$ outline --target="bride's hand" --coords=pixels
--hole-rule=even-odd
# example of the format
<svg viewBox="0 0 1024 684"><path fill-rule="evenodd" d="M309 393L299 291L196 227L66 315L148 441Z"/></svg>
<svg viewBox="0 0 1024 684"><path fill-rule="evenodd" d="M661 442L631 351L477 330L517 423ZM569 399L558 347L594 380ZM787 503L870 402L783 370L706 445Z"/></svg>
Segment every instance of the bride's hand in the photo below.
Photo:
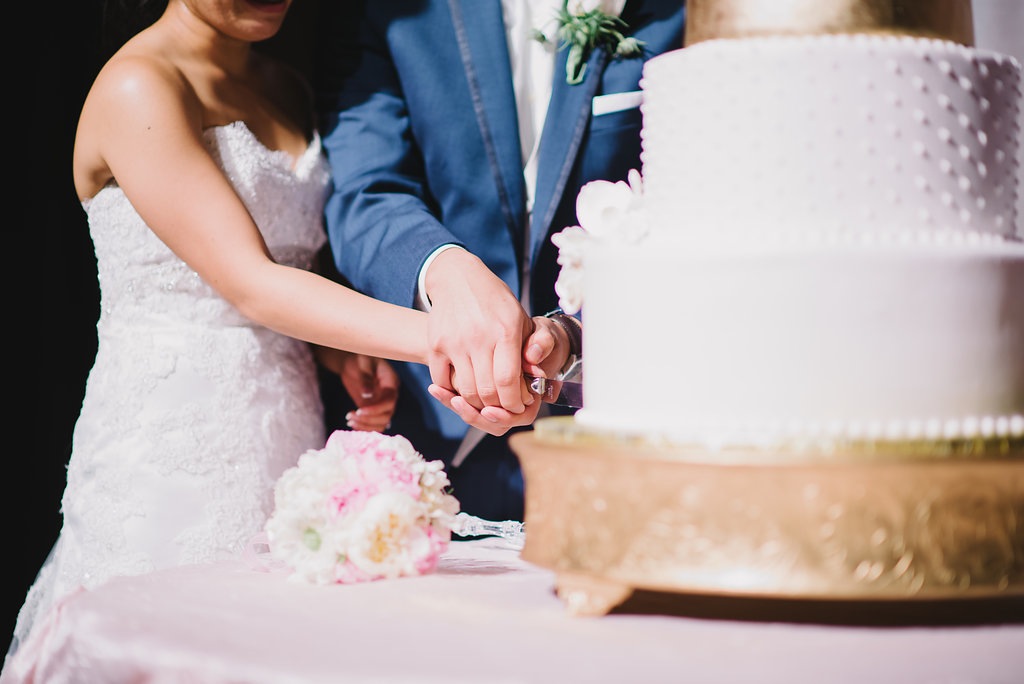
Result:
<svg viewBox="0 0 1024 684"><path fill-rule="evenodd" d="M431 305L428 316L429 367L432 381L449 392L460 396L477 409L496 407L512 413L522 413L525 408L520 386L522 342L532 330L532 323L516 296L479 258L464 249L454 248L438 254L425 276L426 293Z"/></svg>
<svg viewBox="0 0 1024 684"><path fill-rule="evenodd" d="M353 430L384 432L388 429L397 404L399 378L391 365L383 359L324 347L315 346L314 350L318 361L327 369L337 374L357 408L346 415L347 426Z"/></svg>
<svg viewBox="0 0 1024 684"><path fill-rule="evenodd" d="M431 384L427 389L432 396L458 415L468 425L478 428L494 436L501 436L513 427L529 425L536 419L542 403L530 389L525 377L521 377L519 391L526 410L521 413L512 413L500 407L488 406L478 409L458 394L436 384ZM455 386L454 371L451 383Z"/></svg>

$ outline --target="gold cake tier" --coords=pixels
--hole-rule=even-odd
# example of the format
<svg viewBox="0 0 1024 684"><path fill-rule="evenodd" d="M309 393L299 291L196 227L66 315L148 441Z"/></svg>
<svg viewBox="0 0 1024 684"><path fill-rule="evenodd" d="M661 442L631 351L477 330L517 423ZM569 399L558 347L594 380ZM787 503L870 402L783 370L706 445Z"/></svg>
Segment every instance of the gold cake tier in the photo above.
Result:
<svg viewBox="0 0 1024 684"><path fill-rule="evenodd" d="M851 33L890 33L945 39L969 46L975 44L971 0L688 0L684 45L688 45L707 40L721 38L741 38L758 36Z"/></svg>
<svg viewBox="0 0 1024 684"><path fill-rule="evenodd" d="M735 597L829 600L933 600L1024 596L1024 438L1000 439L938 448L930 459L919 449L888 448L883 445L795 453L737 449L721 462L717 452L614 438L580 429L570 417L540 419L536 430L513 435L510 442L524 469L526 500L524 559L555 572L558 592L572 614L601 615L622 603L636 590Z"/></svg>

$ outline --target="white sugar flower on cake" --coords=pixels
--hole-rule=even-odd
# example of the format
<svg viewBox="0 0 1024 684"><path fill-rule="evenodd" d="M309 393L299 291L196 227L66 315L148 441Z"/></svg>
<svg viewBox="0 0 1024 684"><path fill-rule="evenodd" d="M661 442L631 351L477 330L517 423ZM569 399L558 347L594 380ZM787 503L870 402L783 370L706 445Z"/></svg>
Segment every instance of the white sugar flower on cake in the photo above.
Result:
<svg viewBox="0 0 1024 684"><path fill-rule="evenodd" d="M591 239L614 243L636 243L648 233L648 226L642 211L643 195L643 184L640 172L634 169L629 172L627 181L614 182L602 180L589 182L581 188L576 201L576 212L579 225L567 227L550 238L559 250L557 262L561 267L555 286L561 308L568 313L577 313L582 308L583 292L583 253L586 242Z"/></svg>
<svg viewBox="0 0 1024 684"><path fill-rule="evenodd" d="M432 571L448 546L459 505L456 499L446 492L449 482L440 461L426 461L405 437L368 432L338 430L331 435L323 449L306 451L279 479L275 487L275 509L265 526L271 556L291 569L290 579L318 584L349 583L424 574Z"/></svg>

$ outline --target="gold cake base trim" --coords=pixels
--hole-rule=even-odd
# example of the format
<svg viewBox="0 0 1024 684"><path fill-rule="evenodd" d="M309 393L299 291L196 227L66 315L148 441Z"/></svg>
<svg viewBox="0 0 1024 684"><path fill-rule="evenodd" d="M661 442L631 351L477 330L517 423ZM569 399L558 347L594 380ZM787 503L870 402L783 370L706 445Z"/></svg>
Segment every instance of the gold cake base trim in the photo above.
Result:
<svg viewBox="0 0 1024 684"><path fill-rule="evenodd" d="M1024 596L1024 440L997 440L990 450L954 456L955 448L930 459L919 454L864 457L862 450L830 451L827 455L780 453L773 459L762 451L716 463L714 453L632 440L613 440L578 428L571 417L543 418L534 431L514 434L510 442L524 469L526 503L524 559L556 572L557 592L573 615L600 615L609 612L638 590L740 597L830 600L930 600Z"/></svg>
<svg viewBox="0 0 1024 684"><path fill-rule="evenodd" d="M690 45L707 40L723 38L743 38L772 35L812 35L846 33L877 33L900 34L949 40L968 46L975 44L971 0L688 0L684 45Z"/></svg>

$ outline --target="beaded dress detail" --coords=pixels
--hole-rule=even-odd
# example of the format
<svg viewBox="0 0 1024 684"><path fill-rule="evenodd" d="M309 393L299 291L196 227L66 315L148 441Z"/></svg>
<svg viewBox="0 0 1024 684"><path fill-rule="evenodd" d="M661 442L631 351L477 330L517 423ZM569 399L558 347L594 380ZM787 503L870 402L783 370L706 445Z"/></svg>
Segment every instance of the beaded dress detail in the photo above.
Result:
<svg viewBox="0 0 1024 684"><path fill-rule="evenodd" d="M62 507L64 522L58 541L29 592L15 631L15 647L54 601L80 586L92 587L116 575L138 574L169 566L209 561L239 553L272 512L274 481L306 450L323 446L325 435L315 368L308 345L250 322L206 284L147 227L118 186L111 184L83 203L96 253L101 297L97 356L89 377L74 437ZM325 240L322 213L330 175L317 135L300 158L266 148L241 121L205 130L206 143L251 213L276 262L308 269Z"/></svg>

